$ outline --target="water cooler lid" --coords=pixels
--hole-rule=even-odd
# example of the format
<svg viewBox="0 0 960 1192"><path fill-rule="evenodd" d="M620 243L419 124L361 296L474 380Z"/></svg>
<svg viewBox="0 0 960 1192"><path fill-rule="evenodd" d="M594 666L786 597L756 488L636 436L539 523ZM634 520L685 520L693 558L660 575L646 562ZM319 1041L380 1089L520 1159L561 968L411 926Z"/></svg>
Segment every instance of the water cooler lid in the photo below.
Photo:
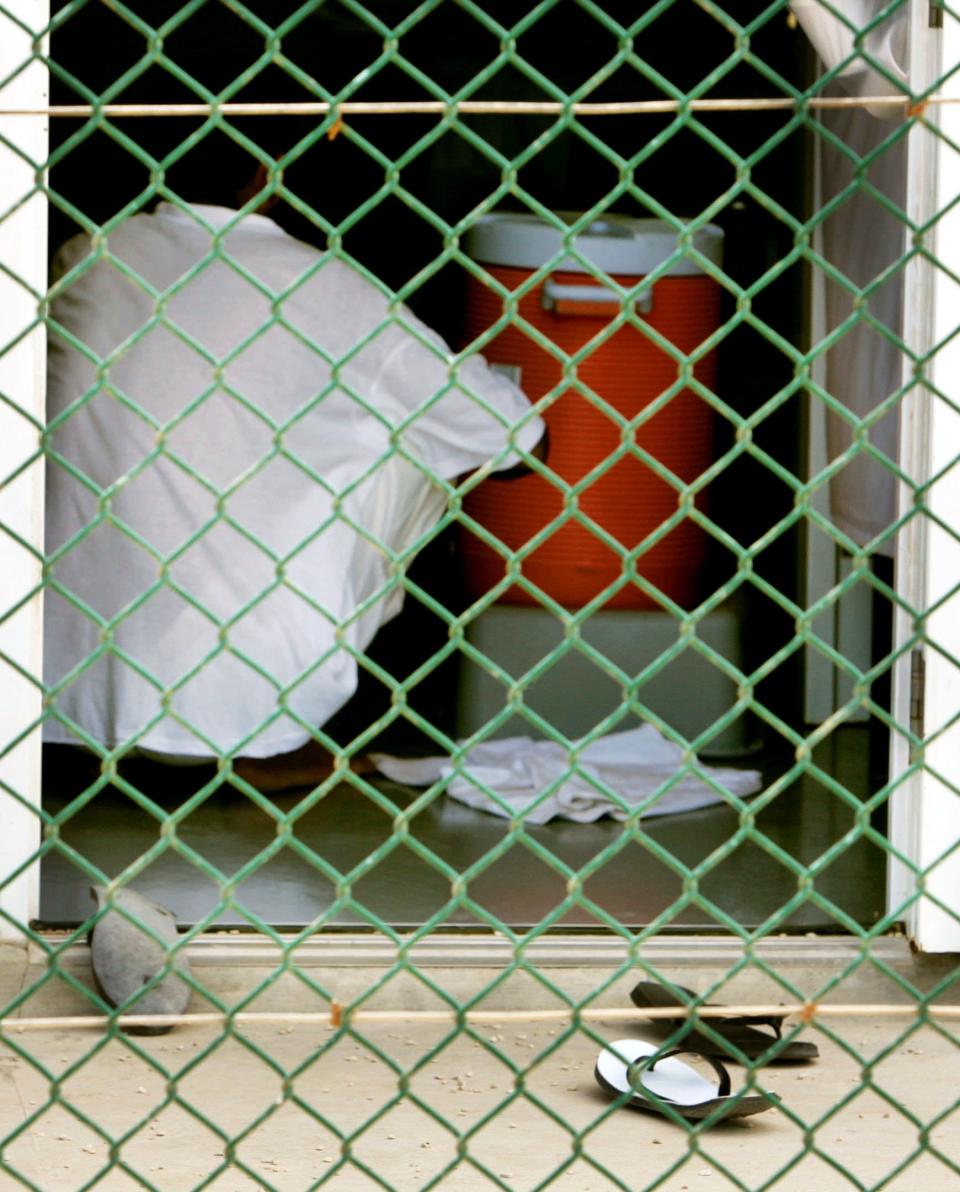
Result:
<svg viewBox="0 0 960 1192"><path fill-rule="evenodd" d="M638 218L609 214L593 221L574 241L575 248L597 268L609 274L644 276L659 266L677 251L678 231L665 221L652 218ZM538 269L563 250L563 233L536 215L526 213L494 212L479 219L467 232L463 242L469 257L483 264ZM694 247L706 259L718 265L722 259L723 231L715 225L705 224L693 236ZM700 262L685 255L675 261L666 274L671 276L694 276L705 272ZM590 273L589 269L575 258L567 256L557 260L554 269L572 272ZM573 213L556 212L569 225L576 217Z"/></svg>

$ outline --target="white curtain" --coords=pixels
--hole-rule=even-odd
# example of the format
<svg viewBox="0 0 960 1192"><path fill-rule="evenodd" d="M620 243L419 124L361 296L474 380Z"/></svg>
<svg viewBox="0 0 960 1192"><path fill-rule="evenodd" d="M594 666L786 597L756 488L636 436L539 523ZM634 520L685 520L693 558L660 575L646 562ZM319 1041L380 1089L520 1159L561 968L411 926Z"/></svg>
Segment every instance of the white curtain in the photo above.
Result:
<svg viewBox="0 0 960 1192"><path fill-rule="evenodd" d="M878 23L856 44L856 32L870 25L889 4L889 0L792 0L791 6L826 70L842 69L826 93L876 97L902 94L907 88L906 65L908 5ZM906 143L902 136L873 162L864 175L869 186L860 185L823 224L823 248L826 259L858 287L867 286L902 254L905 241L904 225L895 213L904 209L906 189ZM880 332L861 320L827 353L827 390L859 418L867 416L900 385L901 354ZM863 546L895 520L896 481L881 462L860 451L831 482L831 512L834 523ZM900 107L872 105L866 108L820 111L820 121L861 160L893 134L904 113ZM822 206L841 193L856 178L857 162L821 137ZM868 310L875 320L899 335L902 315L902 278L899 273L869 297ZM825 286L828 330L838 327L854 310L852 295L829 278ZM897 459L898 420L896 409L870 429L870 443L891 459ZM833 460L851 445L854 433L841 416L828 415L828 453ZM892 540L880 548L882 553L893 554ZM893 213L884 205L883 198L893 205Z"/></svg>

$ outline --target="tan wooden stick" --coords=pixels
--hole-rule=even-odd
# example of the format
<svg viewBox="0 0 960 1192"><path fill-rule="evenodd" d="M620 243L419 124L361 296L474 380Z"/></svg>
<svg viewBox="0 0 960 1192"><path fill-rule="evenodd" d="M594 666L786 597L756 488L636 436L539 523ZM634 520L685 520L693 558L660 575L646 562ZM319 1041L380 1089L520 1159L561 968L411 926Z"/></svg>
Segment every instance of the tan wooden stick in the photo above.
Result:
<svg viewBox="0 0 960 1192"><path fill-rule="evenodd" d="M790 97L665 99L613 102L585 102L464 100L448 102L436 100L409 101L279 102L251 102L148 104L107 103L99 106L88 104L69 104L27 108L0 107L0 116L28 116L84 118L98 114L118 118L207 116L213 114L228 116L325 116L335 111L340 117L359 115L530 115L553 116L569 112L583 116L666 114L679 111L712 112L789 111L799 108L828 110L873 107L901 107L918 116L926 106L959 103L960 96L932 96L914 105L910 95L868 97L828 96L795 99Z"/></svg>
<svg viewBox="0 0 960 1192"><path fill-rule="evenodd" d="M540 1010L467 1010L460 1015L453 1009L421 1010L369 1010L362 1008L348 1010L334 1001L328 1011L286 1012L190 1013L171 1015L65 1016L9 1018L0 1019L0 1034L6 1034L48 1030L105 1029L114 1024L120 1027L156 1026L299 1025L338 1027L345 1022L386 1023L456 1022L460 1017L468 1024L489 1024L555 1022L636 1022L655 1019L675 1019L693 1016L694 1011L682 1006L643 1009L623 1008L589 1008L575 1012L567 1008ZM808 1024L817 1019L848 1017L893 1018L910 1016L918 1012L914 1004L820 1004L811 1002L786 1005L765 1004L753 1005L705 1006L694 1012L699 1019L751 1016L796 1016ZM925 1013L932 1018L960 1019L960 1005L938 1004L925 1006Z"/></svg>

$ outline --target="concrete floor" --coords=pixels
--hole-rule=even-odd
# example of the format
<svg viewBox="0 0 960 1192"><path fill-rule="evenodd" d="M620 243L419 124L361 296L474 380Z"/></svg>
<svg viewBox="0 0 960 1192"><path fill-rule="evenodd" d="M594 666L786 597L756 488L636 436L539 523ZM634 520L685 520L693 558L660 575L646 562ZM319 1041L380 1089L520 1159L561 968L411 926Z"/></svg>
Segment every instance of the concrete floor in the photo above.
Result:
<svg viewBox="0 0 960 1192"><path fill-rule="evenodd" d="M960 1113L952 1113L960 1072L956 1019L920 1028L905 992L881 972L896 972L922 990L940 983L938 1001L956 1002L956 957L920 964L901 941L881 941L876 963L847 964L857 948L822 953L819 965L776 956L775 940L765 957L806 996L812 996L844 968L850 972L827 1000L848 1004L881 999L903 1005L901 1018L835 1017L804 1031L822 1050L816 1064L764 1068L757 1085L782 1097L782 1108L694 1136L664 1119L611 1107L591 1074L600 1042L645 1033L641 1025L598 1022L591 1037L553 1022L495 1021L467 1037L438 1022L358 1022L352 1033L317 1024L245 1026L229 1038L215 1027L185 1026L164 1037L106 1040L99 1030L10 1031L0 1049L0 1137L25 1124L17 1138L0 1147L8 1171L0 1174L0 1189L19 1187L10 1170L39 1192L95 1187L110 1192L144 1187L172 1192L327 1188L342 1192L421 1189L441 1173L443 1192L554 1187L582 1192L773 1188L778 1192L841 1192L852 1184L833 1164L844 1165L858 1187L943 1192L960 1184ZM427 966L420 971L448 995L498 1011L543 1008L560 1002L522 971ZM49 980L40 952L9 947L0 951L0 1006L32 987L19 1009L30 1016L92 1011L66 980ZM249 1009L320 1008L327 1003L303 984L303 976L347 1001L364 994L389 968L339 966L331 956L313 968L281 977ZM539 969L566 996L622 1008L637 972L542 964ZM219 964L216 945L193 969L214 995L236 1006L269 971ZM371 1007L422 1009L442 1004L423 979L396 975L370 1002ZM723 1000L783 1000L784 989L749 965L724 988ZM705 959L659 965L675 979L703 989L728 967L708 949ZM63 969L82 984L89 981L84 949L74 946L62 955ZM916 1153L922 1126L939 1155ZM118 1143L113 1165L104 1133ZM524 1076L519 1092L513 1066ZM744 1071L733 1067L735 1088Z"/></svg>
<svg viewBox="0 0 960 1192"><path fill-rule="evenodd" d="M722 1189L835 1192L852 1187L934 1192L960 1187L960 1112L953 1112L960 1076L956 1020L918 1027L909 986L955 1004L960 986L956 958L914 958L903 939L879 940L867 955L853 939L796 936L837 927L830 914L808 900L779 923L795 935L761 940L749 955L733 939L689 935L711 917L702 905L679 908L670 925L687 933L654 939L641 954L649 969L700 991L722 982L717 1001L754 1003L823 999L848 1005L883 1002L903 1007L898 1018L837 1017L803 1031L822 1051L816 1064L771 1066L756 1075L757 1086L783 1098L781 1108L697 1135L656 1116L612 1108L592 1076L601 1042L645 1033L640 1022L596 1021L589 1032L531 1020L503 1019L460 1035L448 1024L411 1019L358 1022L351 1032L329 1026L330 999L404 1013L463 1003L501 1013L534 1011L572 1001L621 1010L641 973L624 937L583 935L596 922L582 906L568 918L580 931L531 943L520 968L505 936L470 936L470 916L460 908L447 919L461 934L432 934L414 954L415 973L397 972L397 943L388 932L345 935L365 906L396 927L425 922L450 899L450 885L409 848L388 849L373 868L364 861L389 839L392 820L371 801L341 786L298 822L299 851L280 851L237 886L237 900L275 926L319 920L339 929L322 935L313 927L287 957L264 934L199 937L189 953L201 989L190 1009L203 1012L218 1004L262 1012L315 1011L311 1025L257 1023L232 1032L193 1023L163 1037L107 1040L99 1029L7 1030L0 1057L0 1190L154 1189L160 1192L327 1189L348 1192L553 1188L584 1192ZM883 848L848 837L853 812L810 776L784 791L757 820L767 837L805 865L836 847L835 859L816 876L816 890L862 924L873 921L883 904ZM0 948L0 1004L19 1016L92 1015L86 945L54 932L29 949ZM275 840L275 817L228 788L205 801L178 829L178 838L215 863L227 881ZM109 788L70 815L63 837L89 862L114 875L157 843L157 821ZM677 875L634 840L590 879L586 894L623 925L647 923L682 893ZM797 895L796 874L754 844L726 855L701 891L745 925L758 922ZM563 893L563 880L519 843L469 889L483 910L520 929L548 915ZM504 823L441 800L414 821L418 839L461 872L503 839ZM158 852L135 884L171 905L185 924L209 913L221 890L170 848ZM719 808L644 824L649 836L689 865L715 853L737 826L733 812ZM88 913L86 873L62 851L44 861L43 914L48 922L76 923ZM621 833L618 824L529 829L567 864L580 869ZM817 762L857 794L870 790L865 736L854 732L822 746ZM303 855L308 848L344 873L355 867L354 902L334 914L333 887ZM168 771L142 772L137 784L167 810L183 803ZM54 783L45 796L47 811L68 806L70 787ZM381 792L402 807L412 792L384 783ZM917 1153L920 1131L927 1128L934 1153ZM294 808L295 794L275 801L280 812Z"/></svg>

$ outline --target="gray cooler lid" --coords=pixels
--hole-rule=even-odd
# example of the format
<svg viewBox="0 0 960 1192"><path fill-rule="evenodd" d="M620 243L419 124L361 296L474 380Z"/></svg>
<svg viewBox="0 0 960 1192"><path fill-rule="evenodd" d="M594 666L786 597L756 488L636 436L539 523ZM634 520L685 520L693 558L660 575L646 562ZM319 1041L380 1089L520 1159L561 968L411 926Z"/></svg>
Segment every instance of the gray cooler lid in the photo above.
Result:
<svg viewBox="0 0 960 1192"><path fill-rule="evenodd" d="M609 274L644 276L659 266L678 249L678 233L667 221L651 218L635 218L611 214L595 220L574 240L577 250L596 267ZM479 263L530 269L540 268L563 249L562 232L535 215L526 213L495 212L478 219L465 235L464 244L467 254ZM708 223L696 231L693 241L697 251L718 266L722 259L723 230ZM672 276L690 276L704 274L700 263L685 256L674 263L667 273ZM554 266L559 270L590 273L579 261L566 256ZM557 212L558 216L570 225L576 218L575 213Z"/></svg>

